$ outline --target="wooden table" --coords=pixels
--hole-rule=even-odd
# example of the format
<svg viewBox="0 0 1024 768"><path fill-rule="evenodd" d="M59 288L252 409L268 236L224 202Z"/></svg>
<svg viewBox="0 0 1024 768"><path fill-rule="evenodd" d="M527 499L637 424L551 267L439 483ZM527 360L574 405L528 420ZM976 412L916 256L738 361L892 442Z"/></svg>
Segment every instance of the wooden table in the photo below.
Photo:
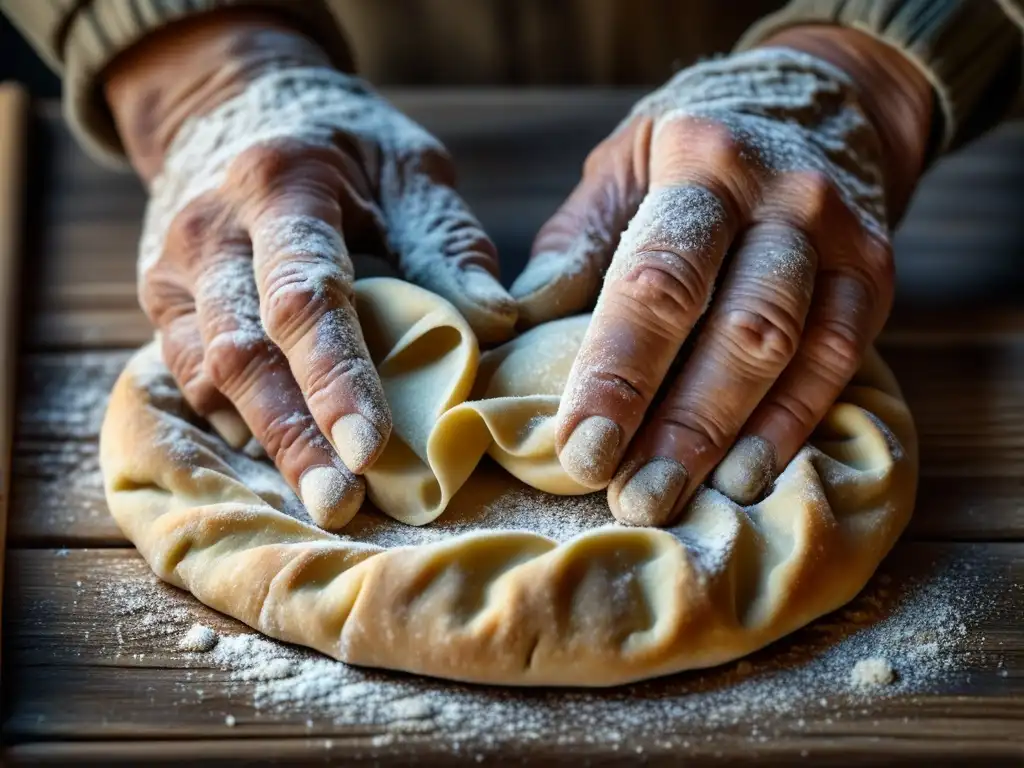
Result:
<svg viewBox="0 0 1024 768"><path fill-rule="evenodd" d="M3 730L9 764L159 764L202 759L224 764L362 759L386 764L516 762L528 757L605 764L627 757L652 762L756 759L768 763L949 760L969 764L1021 764L1024 759L1024 289L1024 129L1009 126L937 170L924 186L898 241L899 302L882 344L915 412L922 444L922 483L916 516L904 538L858 603L738 665L630 688L624 693L507 694L500 700L565 714L558 724L549 717L531 732L462 723L459 734L431 719L412 729L345 721L321 712L267 712L254 700L255 686L175 649L172 636L127 630L124 593L142 590L227 634L244 630L173 589L159 587L106 513L98 470L97 435L107 393L129 352L152 333L135 300L134 255L144 197L135 179L98 168L76 149L52 103L35 108L22 298L24 309L4 606ZM463 189L516 272L535 229L571 187L587 149L612 127L635 95L620 93L474 93L396 93L398 103L444 139L460 163ZM702 700L750 675L796 675L841 637L855 635L897 610L885 596L907 583L927 583L940 562L955 566L942 588L970 613L946 672L926 689L864 698L843 690L763 715L755 705L730 719ZM624 723L620 734L573 720L615 695L625 711L637 701L687 702L692 716L667 717L654 731ZM491 691L460 687L461 697L495 696ZM396 674L394 685L412 684Z"/></svg>

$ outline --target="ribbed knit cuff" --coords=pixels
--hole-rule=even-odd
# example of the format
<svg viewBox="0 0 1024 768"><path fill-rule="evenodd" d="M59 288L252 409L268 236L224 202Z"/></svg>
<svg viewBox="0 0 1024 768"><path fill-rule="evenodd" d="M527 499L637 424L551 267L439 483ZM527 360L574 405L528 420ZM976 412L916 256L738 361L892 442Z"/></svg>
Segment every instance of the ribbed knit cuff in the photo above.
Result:
<svg viewBox="0 0 1024 768"><path fill-rule="evenodd" d="M1022 33L994 0L793 0L785 8L764 18L748 30L737 45L737 51L752 48L783 29L803 24L836 24L865 32L901 51L918 66L934 87L940 108L937 152L943 152L966 141L995 124L1012 106L1020 89Z"/></svg>
<svg viewBox="0 0 1024 768"><path fill-rule="evenodd" d="M95 0L82 4L64 24L64 34L57 47L64 64L64 114L77 138L90 154L105 165L125 166L124 149L118 136L113 118L103 94L99 76L114 58L154 30L180 19L232 6L272 9L293 21L301 31L316 40L338 66L349 70L348 47L338 23L324 0Z"/></svg>

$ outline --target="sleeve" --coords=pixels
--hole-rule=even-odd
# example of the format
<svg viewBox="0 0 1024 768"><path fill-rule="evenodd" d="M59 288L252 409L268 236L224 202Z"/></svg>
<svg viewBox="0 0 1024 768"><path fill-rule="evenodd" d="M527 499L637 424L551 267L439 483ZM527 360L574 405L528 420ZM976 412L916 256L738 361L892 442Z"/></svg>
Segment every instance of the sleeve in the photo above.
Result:
<svg viewBox="0 0 1024 768"><path fill-rule="evenodd" d="M231 6L275 9L289 17L305 32L316 39L341 66L348 67L346 44L341 29L332 12L328 0L0 0L0 8L31 43L43 59L63 77L63 110L71 128L84 147L98 160L116 164L123 163L124 151L100 87L99 75L115 57L154 30L183 18Z"/></svg>
<svg viewBox="0 0 1024 768"><path fill-rule="evenodd" d="M783 9L762 19L747 31L738 44L740 50L754 47L786 27L808 24L836 24L860 30L902 51L918 66L933 85L940 108L937 152L944 152L971 139L994 125L1015 107L1021 96L1022 27L1024 23L1024 0L844 0L792 0Z"/></svg>

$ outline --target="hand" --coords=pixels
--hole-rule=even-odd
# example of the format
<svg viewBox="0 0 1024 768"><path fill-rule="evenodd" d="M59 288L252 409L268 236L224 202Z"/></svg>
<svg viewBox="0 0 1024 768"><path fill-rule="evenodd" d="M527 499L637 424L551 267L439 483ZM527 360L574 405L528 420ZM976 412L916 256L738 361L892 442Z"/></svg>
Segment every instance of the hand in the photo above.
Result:
<svg viewBox="0 0 1024 768"><path fill-rule="evenodd" d="M237 448L253 433L320 526L338 528L351 518L363 500L364 486L358 475L374 462L388 439L393 424L381 384L363 339L354 305L352 252L389 255L406 278L451 300L485 341L500 339L512 333L516 306L497 281L496 251L453 188L452 162L440 143L351 76L335 70L309 40L288 30L232 16L212 31L208 25L162 43L141 68L137 62L116 72L108 89L130 153L144 176L153 176L139 259L140 298L144 310L158 329L164 358L190 406ZM174 124L144 119L155 112ZM148 126L141 136L133 132L139 123ZM161 97L168 107L154 110ZM163 86L179 94L169 99Z"/></svg>
<svg viewBox="0 0 1024 768"><path fill-rule="evenodd" d="M533 260L512 287L524 322L533 323L584 310L600 291L589 330L571 372L558 417L557 443L561 464L573 478L592 489L607 486L610 506L619 521L657 526L670 522L704 479L740 503L755 502L803 444L856 371L864 351L881 329L892 301L893 273L883 173L891 151L861 106L852 79L826 61L791 49L767 48L694 66L639 103L628 120L588 157L581 183L535 239ZM929 96L918 147L899 160L921 169L930 111Z"/></svg>

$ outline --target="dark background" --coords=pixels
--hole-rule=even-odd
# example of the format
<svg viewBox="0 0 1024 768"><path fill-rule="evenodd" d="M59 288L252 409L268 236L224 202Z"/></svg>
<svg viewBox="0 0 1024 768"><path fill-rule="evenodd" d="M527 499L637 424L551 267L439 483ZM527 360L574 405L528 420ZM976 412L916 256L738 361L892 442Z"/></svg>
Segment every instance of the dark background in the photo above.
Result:
<svg viewBox="0 0 1024 768"><path fill-rule="evenodd" d="M935 309L948 305L975 304L1020 305L1024 300L1024 132L1024 124L1006 123L985 137L939 163L922 182L911 209L895 237L898 307L911 311L916 307ZM14 79L26 84L36 98L59 97L60 83L4 17L0 14L0 80ZM719 23L703 25L703 31L689 30L688 38L721 50L729 45L725 38L739 33L753 19L777 3L758 0L729 3L730 14ZM532 151L542 154L548 149L561 151L554 135L529 136ZM529 239L526 231L541 221L521 222L516 251ZM472 157L459 157L461 171ZM706 13L711 5L693 2ZM707 51L689 51L688 59ZM473 178L472 167L463 176Z"/></svg>
<svg viewBox="0 0 1024 768"><path fill-rule="evenodd" d="M56 76L50 71L2 14L0 14L0 81L8 79L17 80L28 86L33 95L41 97L57 97L60 92L60 85Z"/></svg>

